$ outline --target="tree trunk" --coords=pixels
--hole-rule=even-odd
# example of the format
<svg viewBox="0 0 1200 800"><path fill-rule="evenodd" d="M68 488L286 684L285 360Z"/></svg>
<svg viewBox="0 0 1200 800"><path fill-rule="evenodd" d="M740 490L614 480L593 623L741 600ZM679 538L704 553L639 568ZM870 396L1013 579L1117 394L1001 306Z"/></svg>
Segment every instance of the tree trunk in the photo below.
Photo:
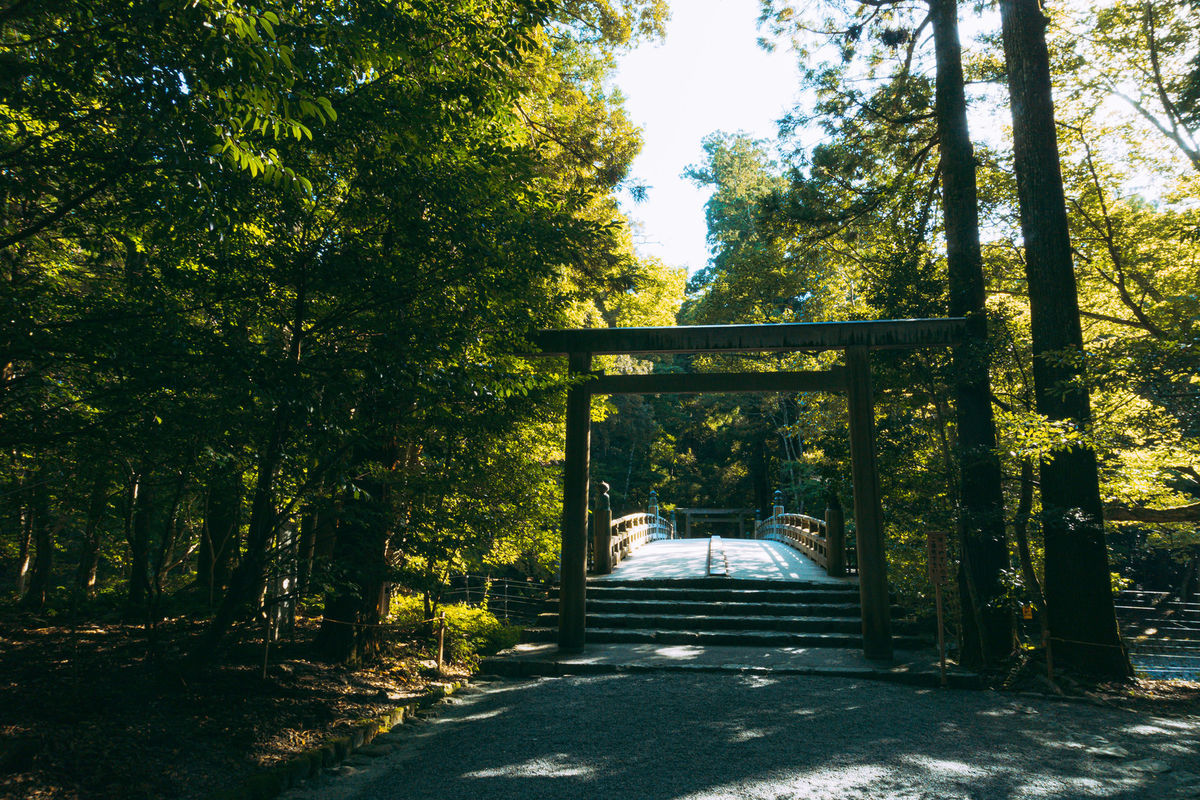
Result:
<svg viewBox="0 0 1200 800"><path fill-rule="evenodd" d="M756 439L752 464L752 476L756 516L768 517L766 510L770 508L772 491L770 468L770 457L768 451L769 442L768 437L774 437L774 432L764 431ZM833 487L826 487L829 492L834 491Z"/></svg>
<svg viewBox="0 0 1200 800"><path fill-rule="evenodd" d="M245 551L241 560L231 576L229 587L206 634L192 654L195 660L204 661L211 658L234 622L249 616L262 594L264 587L268 545L274 535L278 522L275 501L275 482L282 455L282 447L285 434L289 428L291 414L283 404L276 409L269 439L256 465L257 478L253 495Z"/></svg>
<svg viewBox="0 0 1200 800"><path fill-rule="evenodd" d="M969 666L989 665L1011 654L1014 637L1012 618L1001 599L1005 592L1000 577L1008 562L1001 480L988 370L985 282L980 251L975 158L968 128L957 15L957 0L930 0L936 55L936 116L941 155L942 194L949 277L950 315L968 318L968 341L954 349L954 363L958 454L961 481L959 529L964 557L965 578L974 590L962 596L965 602L980 602L980 609L963 609L963 655Z"/></svg>
<svg viewBox="0 0 1200 800"><path fill-rule="evenodd" d="M18 559L14 587L14 595L18 598L23 598L28 587L28 581L32 560L33 519L29 503L21 502L18 507L17 523L18 527Z"/></svg>
<svg viewBox="0 0 1200 800"><path fill-rule="evenodd" d="M388 612L389 588L388 545L394 522L390 491L386 481L374 477L358 482L363 491L344 497L332 559L334 582L332 591L327 594L322 625L315 644L319 654L333 662L362 663L374 659L381 651L384 641L382 625ZM358 463L358 469L365 470L371 462L387 465L393 470L404 467L397 464L398 451L394 444L372 448Z"/></svg>
<svg viewBox="0 0 1200 800"><path fill-rule="evenodd" d="M318 518L316 512L307 508L301 517L298 559L297 582L296 590L298 597L303 597L307 592L313 569L314 560L316 552Z"/></svg>
<svg viewBox="0 0 1200 800"><path fill-rule="evenodd" d="M153 568L153 597L156 604L163 594L167 575L173 565L175 548L184 526L179 516L179 511L188 478L186 470L180 469L170 503L165 516L163 531L155 557Z"/></svg>
<svg viewBox="0 0 1200 800"><path fill-rule="evenodd" d="M383 487L376 484L358 499L348 500L345 505L345 517L339 527L334 556L335 573L345 577L326 598L323 622L316 641L316 649L325 659L345 663L363 663L377 656L383 644L381 625L387 614L387 564L385 559L390 519L387 505L382 498Z"/></svg>
<svg viewBox="0 0 1200 800"><path fill-rule="evenodd" d="M1044 593L1033 562L1028 536L1028 526L1031 516L1033 489L1034 467L1032 460L1026 458L1021 461L1021 470L1018 503L1013 522L1014 535L1017 545L1023 580L1027 591L1032 597L1037 610L1043 644L1049 640L1050 633Z"/></svg>
<svg viewBox="0 0 1200 800"><path fill-rule="evenodd" d="M237 547L242 501L242 474L234 465L221 465L214 469L209 478L206 499L205 517L201 532L201 540L198 563L198 581L208 598L209 606L214 605L221 596L229 582L233 555Z"/></svg>
<svg viewBox="0 0 1200 800"><path fill-rule="evenodd" d="M263 593L266 577L267 548L279 525L276 491L277 474L283 461L285 445L289 439L293 417L293 403L280 401L274 408L265 445L261 450L256 468L256 482L251 502L245 551L231 577L229 587L205 636L201 638L191 655L194 662L202 662L211 659L234 622L249 615ZM305 314L307 303L303 280L301 280L295 297L287 361L294 367L300 365Z"/></svg>
<svg viewBox="0 0 1200 800"><path fill-rule="evenodd" d="M36 486L33 490L32 513L32 525L36 552L29 577L28 588L22 600L23 607L37 612L45 609L53 579L54 547L54 529L51 523L49 488L43 474L39 472Z"/></svg>
<svg viewBox="0 0 1200 800"><path fill-rule="evenodd" d="M1178 598L1181 603L1189 603L1190 599L1197 591L1198 582L1200 582L1200 546L1193 546L1191 555L1178 590Z"/></svg>
<svg viewBox="0 0 1200 800"><path fill-rule="evenodd" d="M1045 20L1036 0L1001 0L1002 28L1013 116L1014 154L1030 306L1036 410L1052 421L1079 431L1090 424L1089 396L1083 377L1082 337L1052 103L1048 53L1045 38ZM1095 452L1082 446L1049 454L1041 463L1042 518L1045 544L1045 590L1055 663L1099 676L1124 678L1132 673L1117 627L1104 534Z"/></svg>
<svg viewBox="0 0 1200 800"><path fill-rule="evenodd" d="M134 476L131 488L131 520L129 525L130 571L127 589L126 610L129 615L136 615L146 611L151 589L149 570L149 550L154 500L153 494L145 475Z"/></svg>
<svg viewBox="0 0 1200 800"><path fill-rule="evenodd" d="M90 599L94 597L99 558L100 530L104 515L108 505L108 472L102 465L94 480L90 494L82 543L75 578L75 591L78 599Z"/></svg>

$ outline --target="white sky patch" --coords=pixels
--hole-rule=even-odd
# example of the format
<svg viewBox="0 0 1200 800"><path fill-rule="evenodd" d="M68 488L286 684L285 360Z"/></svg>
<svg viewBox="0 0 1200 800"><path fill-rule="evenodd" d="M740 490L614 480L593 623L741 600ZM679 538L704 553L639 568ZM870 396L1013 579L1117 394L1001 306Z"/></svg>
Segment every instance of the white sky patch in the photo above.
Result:
<svg viewBox="0 0 1200 800"><path fill-rule="evenodd" d="M794 53L783 47L770 54L757 46L759 0L678 0L673 3L665 44L643 46L622 57L614 83L624 93L630 118L644 129L645 146L633 167L631 178L648 186L648 199L634 205L626 195L621 204L637 225L635 236L641 256L657 256L672 266L686 266L690 273L704 267L709 256L703 207L709 195L680 175L687 166L702 162L702 138L716 131L743 131L757 138L774 139L777 120L791 110L800 86Z"/></svg>
<svg viewBox="0 0 1200 800"><path fill-rule="evenodd" d="M710 255L703 207L710 194L680 175L686 167L703 162L702 140L714 131L743 132L774 145L778 120L804 102L795 52L782 41L773 53L758 47L760 0L673 0L665 43L644 45L621 57L612 83L624 94L629 117L644 130L644 146L632 169L631 182L649 187L646 201L635 204L627 192L619 197L633 224L635 241L639 255L658 257L671 266L686 267L690 275L705 266ZM1011 148L1011 117L1004 85L975 83L968 86L970 135L976 144L1001 151ZM998 34L1001 25L997 8L987 8L977 13L972 5L960 6L960 29L966 61L979 56L988 47L996 57L997 44L984 45L981 37ZM1188 170L1178 154L1122 101L1113 97L1101 108L1101 117L1125 120L1144 134L1145 147L1159 148L1163 164L1180 163L1179 170ZM1151 198L1162 197L1172 189L1173 171L1138 170L1134 164L1123 191ZM932 35L927 29L920 45L925 68L932 69ZM1118 161L1124 141L1099 142L1099 149L1118 149L1105 155ZM1015 232L995 227L984 231L984 239L1004 239ZM800 134L799 141L806 148L815 144L821 133L815 129ZM1065 0L1083 10L1082 0Z"/></svg>

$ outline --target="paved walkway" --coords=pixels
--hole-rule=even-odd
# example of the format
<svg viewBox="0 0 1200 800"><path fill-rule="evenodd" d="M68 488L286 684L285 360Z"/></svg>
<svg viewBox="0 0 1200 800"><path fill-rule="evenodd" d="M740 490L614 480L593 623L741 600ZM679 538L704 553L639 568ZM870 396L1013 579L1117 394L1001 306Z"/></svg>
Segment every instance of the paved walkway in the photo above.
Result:
<svg viewBox="0 0 1200 800"><path fill-rule="evenodd" d="M847 579L830 578L821 568L794 549L774 541L713 537L713 564L727 565L727 577L739 579L761 579L840 583ZM655 578L679 578L702 577L708 575L710 538L662 540L649 543L636 550L609 575L598 577L593 580L637 580Z"/></svg>
<svg viewBox="0 0 1200 800"><path fill-rule="evenodd" d="M1113 709L991 692L922 689L875 682L817 677L675 674L585 676L495 683L453 699L434 721L404 726L388 738L396 749L373 760L357 757L316 784L284 793L288 800L814 800L1077 800L1084 798L1165 800L1200 796L1200 717L1161 718Z"/></svg>
<svg viewBox="0 0 1200 800"><path fill-rule="evenodd" d="M481 672L512 677L668 672L715 672L753 674L841 676L934 687L940 685L940 669L935 652L895 650L893 661L884 662L868 660L859 649L820 647L755 647L696 645L669 645L646 643L589 643L583 653L563 654L554 643L523 643L483 661ZM947 666L950 686L976 689L981 683L978 675L959 670L952 664Z"/></svg>

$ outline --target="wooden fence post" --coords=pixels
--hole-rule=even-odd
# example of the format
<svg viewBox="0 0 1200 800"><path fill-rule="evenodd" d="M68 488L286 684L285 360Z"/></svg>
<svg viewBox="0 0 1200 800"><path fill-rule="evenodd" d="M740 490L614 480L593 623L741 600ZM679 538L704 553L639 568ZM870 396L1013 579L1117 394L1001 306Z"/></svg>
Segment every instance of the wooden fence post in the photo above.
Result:
<svg viewBox="0 0 1200 800"><path fill-rule="evenodd" d="M446 611L442 611L439 618L438 635L437 670L439 674L442 672L444 663L444 656L445 636L447 621Z"/></svg>

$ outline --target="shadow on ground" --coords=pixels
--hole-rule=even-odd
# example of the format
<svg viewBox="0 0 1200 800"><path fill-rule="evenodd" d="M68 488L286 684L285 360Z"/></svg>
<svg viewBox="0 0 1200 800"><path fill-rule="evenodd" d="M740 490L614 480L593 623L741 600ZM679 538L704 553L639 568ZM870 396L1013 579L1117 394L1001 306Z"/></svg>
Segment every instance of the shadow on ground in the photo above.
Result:
<svg viewBox="0 0 1200 800"><path fill-rule="evenodd" d="M565 798L644 799L742 798L784 800L836 798L1151 798L1200 797L1200 716L1153 717L1122 710L981 692L922 689L865 681L795 676L662 674L592 676L498 683L447 708L441 718L418 733L398 752L352 777L288 795L297 798Z"/></svg>

